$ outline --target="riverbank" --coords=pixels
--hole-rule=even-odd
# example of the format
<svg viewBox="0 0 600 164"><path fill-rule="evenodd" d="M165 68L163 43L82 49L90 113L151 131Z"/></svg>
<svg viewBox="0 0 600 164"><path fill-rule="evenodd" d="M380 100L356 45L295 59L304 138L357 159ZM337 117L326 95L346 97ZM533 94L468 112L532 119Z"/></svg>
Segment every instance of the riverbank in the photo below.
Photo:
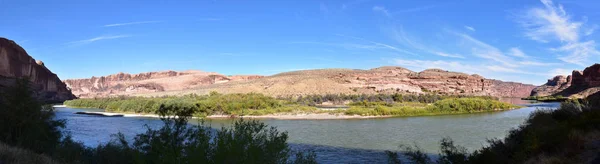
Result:
<svg viewBox="0 0 600 164"><path fill-rule="evenodd" d="M349 115L338 114L324 113L307 113L297 114L282 113L278 114L272 114L257 116L242 116L220 115L211 115L204 117L191 117L194 119L201 119L205 118L210 119L225 119L240 118L263 119L291 120L324 120L347 119L362 119L385 118L394 117L392 116L371 116ZM104 112L78 112L75 114L95 115L99 116L112 117L118 116L123 117L139 117L156 118L160 118L160 116L156 114L140 114L126 113ZM169 116L172 117L178 117L176 116Z"/></svg>
<svg viewBox="0 0 600 164"><path fill-rule="evenodd" d="M257 94L214 94L201 96L193 95L181 97L164 97L158 98L126 97L70 100L65 102L67 107L106 109L103 112L141 115L154 114L161 108L175 107L193 109L192 116L199 118L258 118L281 119L357 119L370 118L393 117L425 116L490 112L515 109L521 107L486 97L452 97L436 95L358 95L351 96L344 95L320 97L316 96L308 96L303 98L289 99L275 98ZM329 102L341 108L329 108L325 110L320 108L324 102Z"/></svg>

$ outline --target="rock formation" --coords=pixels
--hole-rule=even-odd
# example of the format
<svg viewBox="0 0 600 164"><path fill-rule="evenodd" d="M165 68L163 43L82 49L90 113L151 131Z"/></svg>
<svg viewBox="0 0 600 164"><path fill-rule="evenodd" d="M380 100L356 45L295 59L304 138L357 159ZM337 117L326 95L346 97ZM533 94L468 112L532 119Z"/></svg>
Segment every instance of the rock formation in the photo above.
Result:
<svg viewBox="0 0 600 164"><path fill-rule="evenodd" d="M511 82L503 82L498 80L486 79L478 75L473 75L436 69L430 69L419 72L415 72L401 67L381 67L368 70L344 69L323 69L287 72L265 77L259 76L225 76L215 73L209 73L197 71L177 72L156 72L131 75L122 73L103 77L93 77L89 79L65 80L74 93L82 97L98 97L120 95L153 96L195 94L206 94L212 91L224 93L246 93L250 92L261 93L274 96L288 96L318 94L365 94L388 93L401 93L412 94L435 93L458 95L471 95L505 97L527 97L535 86Z"/></svg>
<svg viewBox="0 0 600 164"><path fill-rule="evenodd" d="M140 93L160 92L178 90L185 90L194 88L199 86L222 83L233 81L241 81L250 80L263 77L256 75L244 76L240 75L234 76L227 76L216 73L197 71L185 71L181 72L171 71L164 71L160 72L150 72L131 75L126 73L120 73L106 76L94 77L87 79L71 79L65 80L65 82L75 95L81 98L103 97L127 94Z"/></svg>
<svg viewBox="0 0 600 164"><path fill-rule="evenodd" d="M537 87L532 90L531 96L550 96L555 94L571 86L572 81L572 77L571 75L567 76L559 75L551 79L548 79L548 82L541 86Z"/></svg>
<svg viewBox="0 0 600 164"><path fill-rule="evenodd" d="M60 102L75 98L72 93L68 90L66 86L56 75L46 68L43 62L34 60L31 56L29 56L25 50L13 41L5 38L0 38L0 89L13 85L17 78L27 78L31 81L32 87L37 97L48 103Z"/></svg>
<svg viewBox="0 0 600 164"><path fill-rule="evenodd" d="M531 94L533 96L560 96L576 98L583 98L593 94L600 91L600 64L595 64L591 66L586 68L582 71L574 70L571 75L566 77L562 76L558 76L550 80L545 84L534 89Z"/></svg>

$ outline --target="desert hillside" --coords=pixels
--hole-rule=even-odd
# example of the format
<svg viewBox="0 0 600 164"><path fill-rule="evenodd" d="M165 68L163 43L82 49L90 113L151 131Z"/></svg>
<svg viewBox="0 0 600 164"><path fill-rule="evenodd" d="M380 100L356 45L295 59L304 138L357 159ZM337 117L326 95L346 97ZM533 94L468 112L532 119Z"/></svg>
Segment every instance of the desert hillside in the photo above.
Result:
<svg viewBox="0 0 600 164"><path fill-rule="evenodd" d="M223 93L246 93L250 92L261 93L273 96L291 96L315 94L364 94L387 93L405 93L409 94L436 93L459 95L474 95L504 97L527 97L535 86L526 84L487 79L477 75L473 75L436 69L430 69L419 72L415 72L401 67L386 66L367 70L349 69L323 69L286 72L270 76L226 76L216 73L193 71L177 72L173 71L159 72L152 72L133 75L122 73L100 77L93 77L89 79L75 79L65 80L66 84L72 89L74 94L82 98L124 95L145 96L153 96L195 94L206 94L212 91Z"/></svg>

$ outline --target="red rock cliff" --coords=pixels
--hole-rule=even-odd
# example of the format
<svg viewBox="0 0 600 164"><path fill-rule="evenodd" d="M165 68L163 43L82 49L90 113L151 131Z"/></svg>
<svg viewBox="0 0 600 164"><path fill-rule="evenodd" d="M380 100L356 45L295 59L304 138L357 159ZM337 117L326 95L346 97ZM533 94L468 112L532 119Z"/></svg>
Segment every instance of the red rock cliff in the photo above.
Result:
<svg viewBox="0 0 600 164"><path fill-rule="evenodd" d="M60 102L75 98L71 92L67 88L65 84L53 73L44 66L43 62L37 61L27 54L25 50L13 41L5 38L0 38L0 88L9 86L13 84L16 78L29 78L33 85L32 86L36 92L35 92L40 99L47 102Z"/></svg>
<svg viewBox="0 0 600 164"><path fill-rule="evenodd" d="M600 64L595 64L586 68L582 71L574 70L571 75L566 77L562 76L558 76L554 78L549 80L546 84L539 87L535 88L531 95L534 96L548 96L550 95L555 96L562 95L560 96L579 98L583 98L600 91Z"/></svg>

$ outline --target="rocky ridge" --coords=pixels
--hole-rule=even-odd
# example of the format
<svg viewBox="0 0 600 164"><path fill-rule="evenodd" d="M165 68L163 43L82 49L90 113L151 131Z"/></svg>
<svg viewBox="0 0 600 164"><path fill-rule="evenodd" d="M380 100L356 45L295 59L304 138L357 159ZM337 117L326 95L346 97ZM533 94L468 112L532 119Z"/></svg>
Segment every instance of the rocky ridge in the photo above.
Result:
<svg viewBox="0 0 600 164"><path fill-rule="evenodd" d="M206 85L222 83L233 81L241 81L250 80L263 77L258 75L250 75L246 76L242 75L231 76L227 76L216 73L191 70L192 71L184 71L180 72L174 71L149 72L145 73L135 74L119 73L111 75L98 77L94 77L87 79L69 79L64 81L76 96L81 98L104 97L127 94L142 93L160 92L176 90L184 90Z"/></svg>
<svg viewBox="0 0 600 164"><path fill-rule="evenodd" d="M46 67L42 61L37 61L27 54L27 52L20 46L13 41L0 37L0 89L13 85L18 78L28 78L32 85L31 86L35 92L36 96L41 100L48 103L60 102L75 98L73 95L63 82L59 79L57 75L53 73Z"/></svg>
<svg viewBox="0 0 600 164"><path fill-rule="evenodd" d="M207 94L212 91L223 93L261 93L274 96L291 96L317 94L365 94L388 93L402 93L413 94L436 93L458 95L497 96L498 97L527 97L535 86L526 84L487 79L477 75L472 75L456 72L451 72L439 69L430 69L419 72L415 72L401 67L386 66L368 70L348 69L322 69L286 72L270 76L224 76L219 74L196 71L193 73L172 71L131 75L122 73L103 77L93 77L89 79L78 79L65 81L75 94L82 97L100 97L122 95L147 96L181 95L190 94Z"/></svg>
<svg viewBox="0 0 600 164"><path fill-rule="evenodd" d="M541 86L537 87L532 91L531 96L560 96L576 98L583 98L593 94L600 91L600 64L595 64L586 68L582 71L574 70L571 75L565 77L560 75L548 80L548 82Z"/></svg>

